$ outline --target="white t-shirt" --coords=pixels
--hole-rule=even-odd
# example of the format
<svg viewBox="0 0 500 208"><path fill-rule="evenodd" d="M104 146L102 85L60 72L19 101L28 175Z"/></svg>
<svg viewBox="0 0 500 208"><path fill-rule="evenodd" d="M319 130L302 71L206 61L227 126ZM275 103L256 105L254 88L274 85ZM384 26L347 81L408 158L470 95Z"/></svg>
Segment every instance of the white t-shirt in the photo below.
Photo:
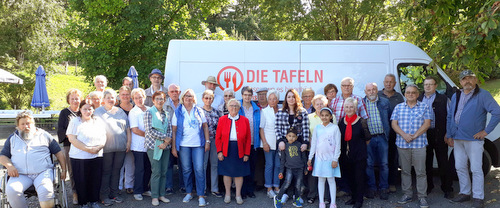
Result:
<svg viewBox="0 0 500 208"><path fill-rule="evenodd" d="M183 104L182 107L182 112L184 116L183 128L183 137L181 143L180 141L180 146L189 147L197 147L201 146L200 143L200 139L199 137L200 131L203 131L202 126L202 124L207 122L206 118L202 109L197 109L200 113L201 118L196 118L195 113L195 107L192 108L190 113L189 115L186 109ZM172 126L177 126L177 119L175 113L172 118ZM206 138L202 138L203 140Z"/></svg>
<svg viewBox="0 0 500 208"><path fill-rule="evenodd" d="M276 139L275 126L276 116L273 108L269 107L262 109L261 114L260 126L259 127L263 129L266 140L269 145L271 150L276 150ZM262 148L263 144L261 141L261 146Z"/></svg>
<svg viewBox="0 0 500 208"><path fill-rule="evenodd" d="M129 118L130 128L137 128L142 131L145 131L144 122L144 116L145 112L144 112L137 106L135 106L129 113L128 120ZM145 137L140 136L132 132L131 149L133 151L141 152L145 152L148 150L147 149L144 144L145 142ZM146 110L150 108L146 106Z"/></svg>
<svg viewBox="0 0 500 208"><path fill-rule="evenodd" d="M92 146L105 145L106 141L106 135L105 124L100 118L96 117L86 122L82 122L81 117L75 117L70 120L66 133L68 135L75 135L77 139L87 146ZM71 145L69 153L70 158L79 159L92 159L98 157L102 157L104 151L101 149L98 154L93 154L89 153L77 148L72 144Z"/></svg>

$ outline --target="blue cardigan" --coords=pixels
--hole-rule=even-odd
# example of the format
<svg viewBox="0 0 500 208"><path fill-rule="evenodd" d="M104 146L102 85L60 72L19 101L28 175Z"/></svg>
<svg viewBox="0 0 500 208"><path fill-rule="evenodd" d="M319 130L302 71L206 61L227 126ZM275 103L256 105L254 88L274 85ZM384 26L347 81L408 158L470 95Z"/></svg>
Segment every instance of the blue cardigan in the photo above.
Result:
<svg viewBox="0 0 500 208"><path fill-rule="evenodd" d="M177 120L176 141L175 139L176 150L179 151L180 147L181 140L183 139L183 130L184 116L182 110L183 106L182 103L179 107L175 109L175 115ZM204 147L206 142L204 134L203 125L201 125L201 127L199 131L200 143L200 147ZM195 113L195 117L201 121L201 116L202 118L201 112L201 108L197 107L198 106L194 105L191 113Z"/></svg>
<svg viewBox="0 0 500 208"><path fill-rule="evenodd" d="M474 93L467 103L465 105L458 124L455 123L455 116L457 104L457 92L452 97L447 117L447 138L460 139L458 140L477 141L473 137L473 135L483 130L487 133L491 133L500 121L500 107L489 92L483 89L480 89L476 84L476 89L470 93ZM488 111L492 115L488 125L486 125L487 115Z"/></svg>
<svg viewBox="0 0 500 208"><path fill-rule="evenodd" d="M253 102L251 102L253 110L253 128L254 136L253 141L254 139L253 145L254 143L254 149L259 148L260 146L260 108ZM239 115L244 116L245 116L243 106L241 106L239 111ZM241 103L243 103L243 100L240 100Z"/></svg>

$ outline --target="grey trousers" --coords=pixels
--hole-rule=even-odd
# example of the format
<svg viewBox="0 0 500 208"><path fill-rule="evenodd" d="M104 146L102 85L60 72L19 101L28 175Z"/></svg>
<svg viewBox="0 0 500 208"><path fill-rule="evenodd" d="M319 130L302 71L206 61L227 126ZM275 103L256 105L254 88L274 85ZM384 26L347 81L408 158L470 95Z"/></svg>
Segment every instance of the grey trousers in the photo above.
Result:
<svg viewBox="0 0 500 208"><path fill-rule="evenodd" d="M417 194L418 198L423 198L427 197L427 187L426 164L426 147L420 148L398 148L399 158L402 171L401 173L402 187L403 193L411 198L413 196L412 183L411 170L412 172L412 166L414 167L416 175L416 180Z"/></svg>
<svg viewBox="0 0 500 208"><path fill-rule="evenodd" d="M210 173L211 181L210 179L211 187L211 192L219 192L218 183L218 161L217 150L215 144L215 140L211 140L210 146L210 150L204 153L204 173L208 172L207 171L207 167L210 159ZM206 176L208 175L206 174L205 175L205 181L207 181Z"/></svg>

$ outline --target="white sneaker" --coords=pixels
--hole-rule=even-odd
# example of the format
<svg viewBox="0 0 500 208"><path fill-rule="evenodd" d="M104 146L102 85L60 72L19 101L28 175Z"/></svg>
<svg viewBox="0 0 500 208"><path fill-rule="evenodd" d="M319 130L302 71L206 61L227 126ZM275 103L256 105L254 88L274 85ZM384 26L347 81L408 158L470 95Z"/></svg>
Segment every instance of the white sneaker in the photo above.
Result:
<svg viewBox="0 0 500 208"><path fill-rule="evenodd" d="M134 194L134 199L138 201L144 200L143 199L143 198L141 194Z"/></svg>
<svg viewBox="0 0 500 208"><path fill-rule="evenodd" d="M183 199L183 202L186 203L187 203L193 198L191 194L187 194Z"/></svg>
<svg viewBox="0 0 500 208"><path fill-rule="evenodd" d="M287 201L289 197L287 194L283 194L283 195L281 199L282 204L285 204Z"/></svg>
<svg viewBox="0 0 500 208"><path fill-rule="evenodd" d="M274 198L275 195L276 197L276 193L272 190L271 190L267 192L267 196L270 198Z"/></svg>
<svg viewBox="0 0 500 208"><path fill-rule="evenodd" d="M171 201L169 199L163 196L161 196L160 195L159 200L165 203L169 203Z"/></svg>
<svg viewBox="0 0 500 208"><path fill-rule="evenodd" d="M155 206L159 206L159 203L158 198L153 198L152 201L152 205Z"/></svg>
<svg viewBox="0 0 500 208"><path fill-rule="evenodd" d="M142 195L151 197L151 191L147 191L143 193L142 194Z"/></svg>

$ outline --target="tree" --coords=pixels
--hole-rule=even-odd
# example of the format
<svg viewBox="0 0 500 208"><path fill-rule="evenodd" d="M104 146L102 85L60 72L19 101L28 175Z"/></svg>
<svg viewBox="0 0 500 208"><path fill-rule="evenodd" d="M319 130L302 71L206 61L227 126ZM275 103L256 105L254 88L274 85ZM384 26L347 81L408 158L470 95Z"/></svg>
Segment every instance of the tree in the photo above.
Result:
<svg viewBox="0 0 500 208"><path fill-rule="evenodd" d="M111 88L121 86L121 79L126 75L129 68L134 65L138 72L143 87L150 71L155 68L162 69L165 65L165 60L168 43L171 39L204 39L208 35L204 21L208 15L219 12L221 7L227 4L230 0L208 0L204 1L190 0L132 0L128 1L118 0L93 0L89 1L79 0L70 0L69 3L71 11L76 13L76 17L71 20L68 29L70 37L81 41L79 46L72 50L80 55L79 61L85 69L84 73L90 81L95 75L102 74L109 79Z"/></svg>
<svg viewBox="0 0 500 208"><path fill-rule="evenodd" d="M64 26L67 18L65 10L60 0L2 0L0 6L0 67L16 75L24 80L24 85L1 84L0 91L1 100L0 105L9 108L28 108L34 88L35 72L38 65L44 65L46 69L50 72L53 67L48 67L61 59L63 51L65 50L66 42L60 31Z"/></svg>
<svg viewBox="0 0 500 208"><path fill-rule="evenodd" d="M442 68L449 73L455 74L454 79L457 80L458 71L468 68L476 72L482 81L497 73L497 77L500 66L500 29L498 26L500 18L500 1L496 0L479 1L467 0L416 0L412 1L408 1L408 8L406 11L406 19L408 22L403 30L405 40L411 42L424 49L435 61Z"/></svg>

